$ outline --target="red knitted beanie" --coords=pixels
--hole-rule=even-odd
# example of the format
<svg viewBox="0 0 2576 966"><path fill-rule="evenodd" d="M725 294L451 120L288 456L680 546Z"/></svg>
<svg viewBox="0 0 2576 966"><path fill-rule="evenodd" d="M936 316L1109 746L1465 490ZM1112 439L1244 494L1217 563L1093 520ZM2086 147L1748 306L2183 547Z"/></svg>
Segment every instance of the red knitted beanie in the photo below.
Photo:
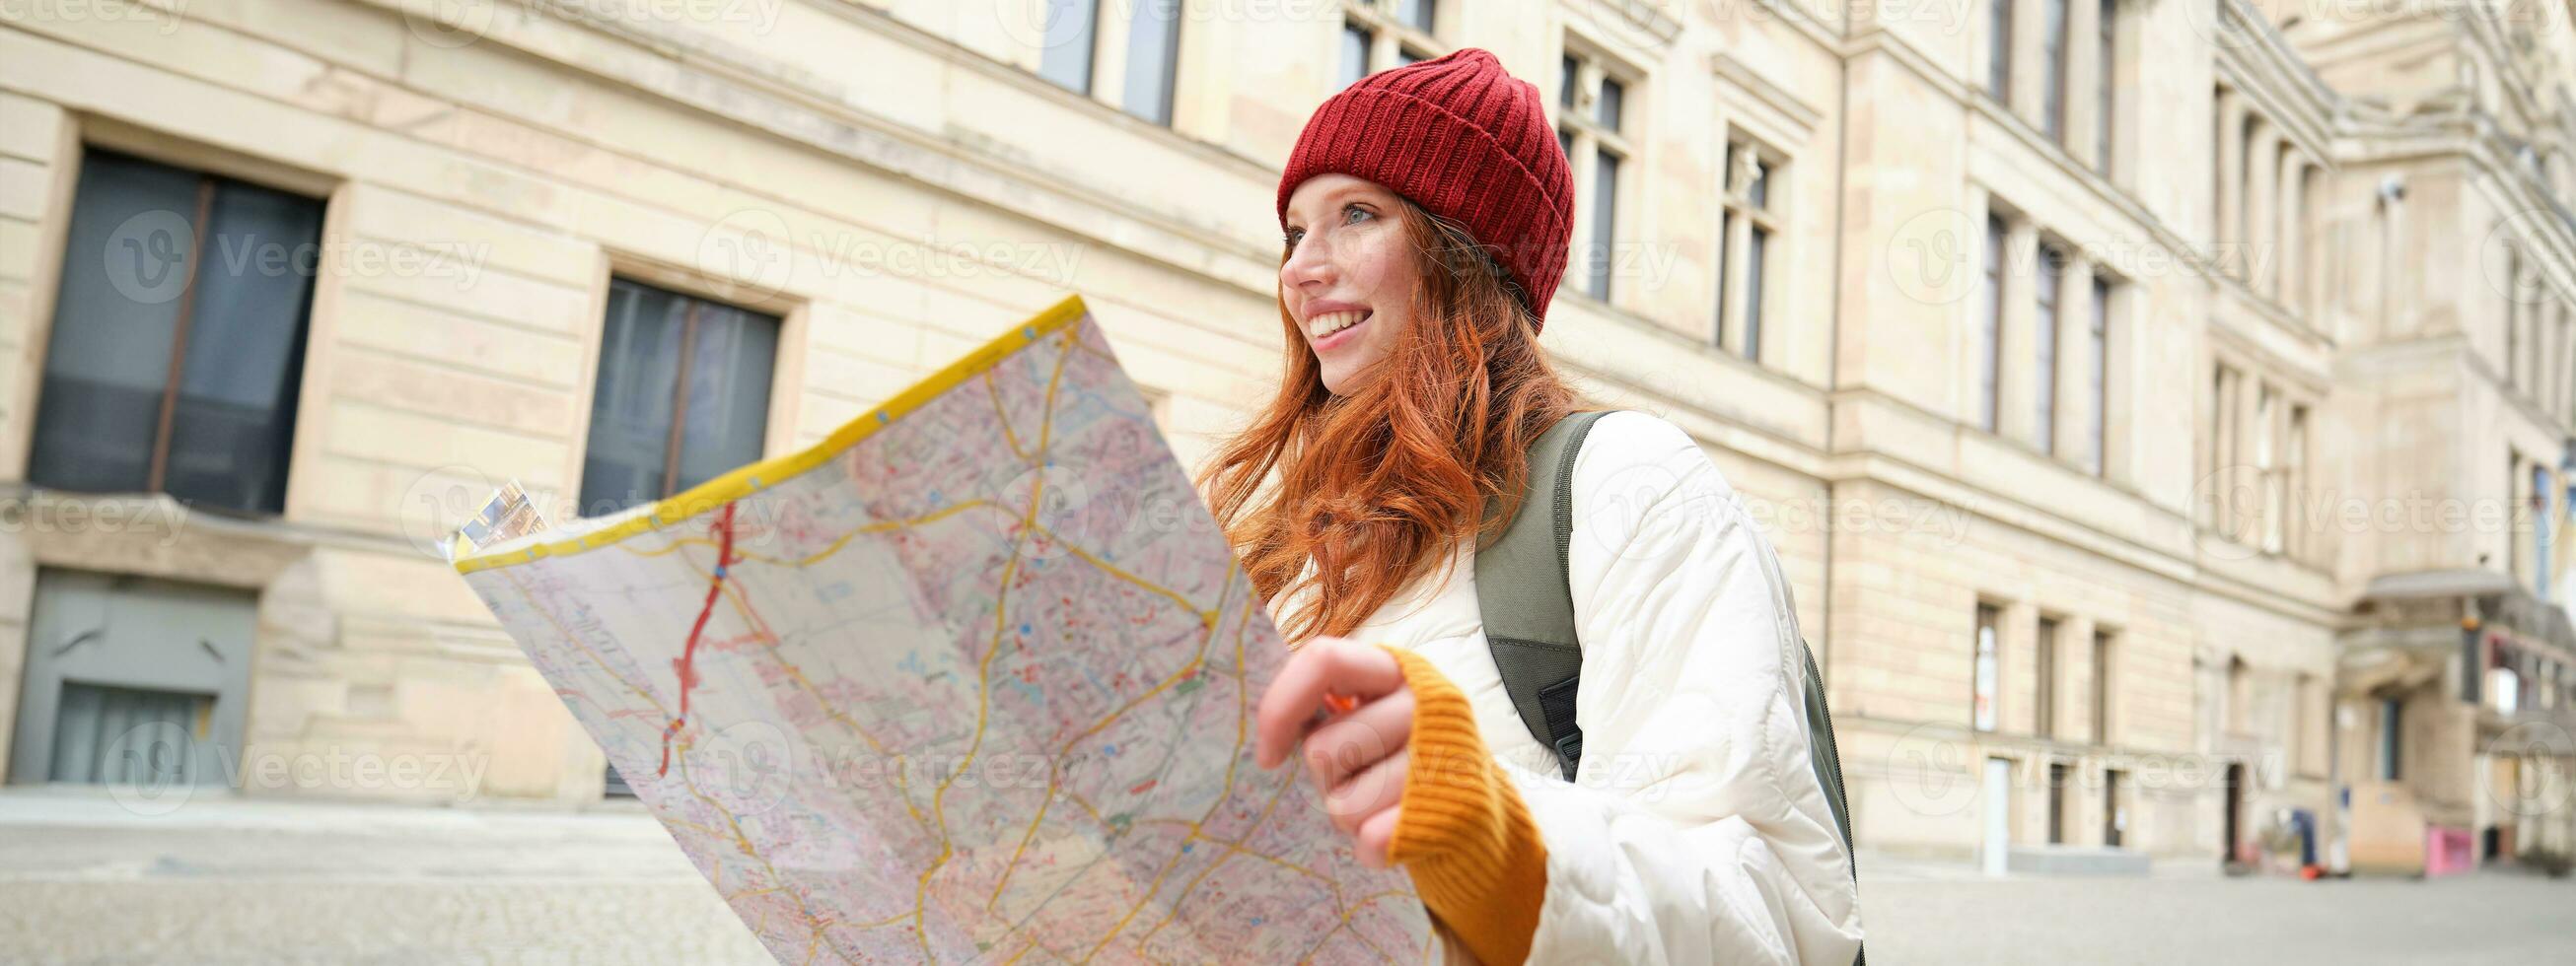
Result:
<svg viewBox="0 0 2576 966"><path fill-rule="evenodd" d="M1287 162L1276 198L1283 227L1290 196L1303 181L1322 173L1343 173L1381 184L1432 212L1461 222L1524 290L1540 324L1567 265L1572 215L1572 188L1569 164L1544 112L1545 98L1536 86L1509 75L1490 52L1469 47L1429 60L1367 76L1323 103L1310 118Z"/></svg>

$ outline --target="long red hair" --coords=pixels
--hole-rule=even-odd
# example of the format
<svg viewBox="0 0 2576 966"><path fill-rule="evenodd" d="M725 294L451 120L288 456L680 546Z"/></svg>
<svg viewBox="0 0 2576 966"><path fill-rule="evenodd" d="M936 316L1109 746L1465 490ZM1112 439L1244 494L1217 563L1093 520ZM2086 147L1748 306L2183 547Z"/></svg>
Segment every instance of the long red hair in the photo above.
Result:
<svg viewBox="0 0 2576 966"><path fill-rule="evenodd" d="M1556 373L1536 340L1537 323L1522 293L1463 227L1406 201L1398 206L1398 220L1419 257L1411 327L1348 395L1335 396L1322 384L1320 367L1282 297L1278 305L1285 338L1285 374L1272 401L1220 449L1198 479L1261 597L1297 592L1295 609L1278 617L1289 642L1351 632L1411 582L1447 560L1459 539L1492 536L1517 508L1526 478L1525 453L1537 436L1575 409L1575 393Z"/></svg>

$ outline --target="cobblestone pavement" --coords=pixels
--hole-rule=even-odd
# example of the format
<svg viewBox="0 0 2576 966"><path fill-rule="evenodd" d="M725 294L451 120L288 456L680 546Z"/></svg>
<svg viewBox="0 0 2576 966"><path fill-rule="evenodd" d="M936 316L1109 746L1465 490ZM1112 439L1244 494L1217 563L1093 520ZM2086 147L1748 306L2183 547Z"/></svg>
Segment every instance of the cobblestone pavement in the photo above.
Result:
<svg viewBox="0 0 2576 966"><path fill-rule="evenodd" d="M0 963L286 963L767 964L773 961L656 823L630 802L587 813L196 799L167 816L135 816L101 795L51 789L0 794Z"/></svg>
<svg viewBox="0 0 2576 966"><path fill-rule="evenodd" d="M0 963L594 963L763 964L771 961L656 824L629 802L583 813L199 799L166 816L134 815L102 795L51 789L0 793ZM2168 869L2144 879L1984 879L1963 868L1864 857L1863 891L1873 962L1898 964L2179 963L2487 964L2576 962L2576 883L2494 872L2428 882L2392 880L2304 883L2282 879L2229 880Z"/></svg>
<svg viewBox="0 0 2576 966"><path fill-rule="evenodd" d="M2134 964L2225 963L2300 964L2536 964L2576 962L2576 880L2554 880L2508 871L2484 872L2435 880L2362 879L2303 882L2285 877L2225 879L2202 867L2181 876L2162 870L2151 878L1982 878L1965 869L1922 872L1890 867L1874 875L1864 854L1862 892L1873 964Z"/></svg>

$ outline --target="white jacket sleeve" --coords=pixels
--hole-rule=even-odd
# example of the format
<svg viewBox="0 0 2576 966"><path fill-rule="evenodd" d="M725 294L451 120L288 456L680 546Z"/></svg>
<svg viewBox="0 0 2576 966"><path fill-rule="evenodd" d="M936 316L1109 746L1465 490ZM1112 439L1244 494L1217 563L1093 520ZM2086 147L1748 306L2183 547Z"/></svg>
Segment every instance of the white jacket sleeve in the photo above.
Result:
<svg viewBox="0 0 2576 966"><path fill-rule="evenodd" d="M1585 653L1576 709L1585 747L1577 780L1508 767L1546 846L1547 884L1530 962L1850 964L1862 934L1850 862L1809 759L1802 703L1803 660L1791 592L1769 543L1751 524L1735 493L1690 436L1668 422L1640 413L1614 413L1596 422L1576 465L1569 565L1573 604Z"/></svg>

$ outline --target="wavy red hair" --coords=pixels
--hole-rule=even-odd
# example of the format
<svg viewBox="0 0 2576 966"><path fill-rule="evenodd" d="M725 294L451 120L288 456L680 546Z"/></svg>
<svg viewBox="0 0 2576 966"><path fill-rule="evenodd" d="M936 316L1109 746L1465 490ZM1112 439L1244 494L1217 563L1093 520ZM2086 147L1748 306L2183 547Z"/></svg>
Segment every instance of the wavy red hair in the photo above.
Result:
<svg viewBox="0 0 2576 966"><path fill-rule="evenodd" d="M1518 507L1526 478L1525 453L1538 435L1575 409L1576 395L1554 370L1537 341L1537 325L1521 290L1462 226L1404 201L1396 215L1418 258L1411 327L1348 395L1334 396L1322 383L1320 366L1281 296L1278 309L1285 337L1285 374L1272 401L1219 449L1198 482L1263 599L1290 593L1294 609L1279 615L1283 634L1293 646L1315 636L1348 634L1413 581L1445 561L1459 540L1491 537Z"/></svg>

